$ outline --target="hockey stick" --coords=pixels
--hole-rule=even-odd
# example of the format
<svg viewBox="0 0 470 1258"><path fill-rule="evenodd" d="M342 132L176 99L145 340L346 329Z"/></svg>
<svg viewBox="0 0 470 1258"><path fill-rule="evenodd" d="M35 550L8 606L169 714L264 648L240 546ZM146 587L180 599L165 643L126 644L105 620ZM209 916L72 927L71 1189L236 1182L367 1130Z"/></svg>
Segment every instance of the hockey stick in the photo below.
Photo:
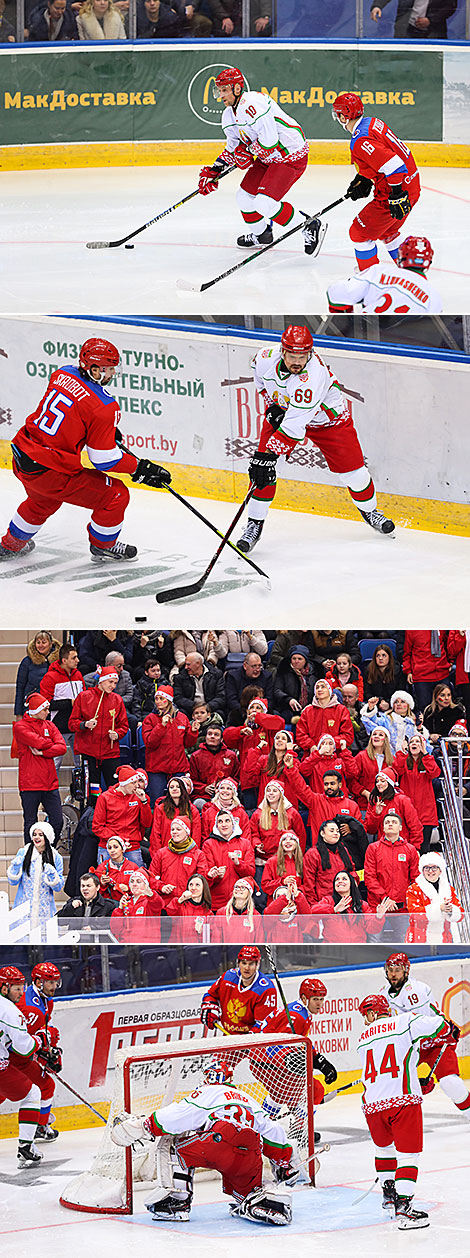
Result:
<svg viewBox="0 0 470 1258"><path fill-rule="evenodd" d="M219 546L202 576L199 580L193 583L163 591L156 594L156 601L161 604L178 599L187 598L201 590L229 539L253 493L255 487L251 486L244 500L238 510ZM263 571L258 569L267 581L269 590L271 588L270 578Z"/></svg>
<svg viewBox="0 0 470 1258"><path fill-rule="evenodd" d="M434 1064L430 1069L428 1074L420 1079L420 1085L427 1084L434 1074L436 1069L444 1054L444 1053L449 1046L446 1042L442 1047Z"/></svg>
<svg viewBox="0 0 470 1258"><path fill-rule="evenodd" d="M273 972L273 976L279 992L286 1013L290 1028L293 1034L295 1034L295 1030L279 976L274 955L270 946L265 945L265 951Z"/></svg>
<svg viewBox="0 0 470 1258"><path fill-rule="evenodd" d="M340 1093L353 1087L357 1086L361 1083L363 1079L359 1078L330 1092L325 1094L322 1101L322 1105L334 1099Z"/></svg>
<svg viewBox="0 0 470 1258"><path fill-rule="evenodd" d="M83 1104L88 1108L106 1125L107 1121L107 1117L105 1117L73 1088L61 1075L47 1069L47 1065L45 1068L45 1073L47 1074L57 1082L59 1082Z"/></svg>
<svg viewBox="0 0 470 1258"><path fill-rule="evenodd" d="M303 222L292 228L271 243L256 251L210 281L199 285L185 279L177 280L176 287L181 290L188 291L203 292L234 273L254 260L261 257L268 251L274 248L302 229L311 224L314 219L319 218L342 203L345 199L344 195L315 214L308 217Z"/></svg>
<svg viewBox="0 0 470 1258"><path fill-rule="evenodd" d="M224 539L224 534L181 495L169 485L165 485L164 488L186 507L213 532L221 539ZM239 550L236 545L226 538L226 543L238 556L242 558L260 575L269 579L262 569L243 552Z"/></svg>
<svg viewBox="0 0 470 1258"><path fill-rule="evenodd" d="M87 249L98 249L115 248L120 246L145 230L200 194L198 189L195 190L167 209L161 212L142 226L120 239L112 241L95 241L86 243ZM220 174L219 180L232 171L236 167L230 167Z"/></svg>

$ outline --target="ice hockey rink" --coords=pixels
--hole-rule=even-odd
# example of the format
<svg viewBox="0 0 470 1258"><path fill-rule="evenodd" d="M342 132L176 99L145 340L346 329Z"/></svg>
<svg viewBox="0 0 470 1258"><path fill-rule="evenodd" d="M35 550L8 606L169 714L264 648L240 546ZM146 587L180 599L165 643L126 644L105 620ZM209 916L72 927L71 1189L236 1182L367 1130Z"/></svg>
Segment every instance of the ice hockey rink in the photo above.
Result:
<svg viewBox="0 0 470 1258"><path fill-rule="evenodd" d="M313 260L305 256L300 233L204 293L177 290L179 277L201 285L238 263L244 255L234 242L244 228L234 200L239 174L228 176L213 195L190 202L136 238L134 249L86 250L86 241L116 239L134 230L197 188L198 167L183 166L3 172L0 259L3 312L90 313L98 307L102 314L146 314L253 313L320 313L327 310L326 289L330 281L349 274L355 265L347 231L359 205L346 202L328 215L328 232L320 255ZM429 279L442 296L444 313L467 313L470 270L470 173L469 169L424 168L422 172L422 196L408 219L409 234L427 235L436 251ZM348 167L310 166L292 194L295 205L313 214L344 194L350 178Z"/></svg>
<svg viewBox="0 0 470 1258"><path fill-rule="evenodd" d="M145 618L163 628L173 626L176 608L192 610L200 604L221 623L244 620L278 624L281 611L294 623L312 619L312 608L321 608L323 619L337 622L339 605L347 609L349 622L362 624L367 613L377 623L389 623L392 608L419 629L429 621L429 601L446 608L447 621L460 623L470 608L470 593L461 578L468 565L468 538L398 527L394 539L376 534L363 522L271 509L260 543L251 556L270 578L271 586L227 547L200 593L162 606L156 603L156 592L198 580L218 546L217 537L185 511L179 503L167 495L134 490L126 516L121 540L137 545L139 554L137 562L93 563L89 557L86 511L66 505L39 530L34 553L0 563L0 624L10 623L13 600L16 623L26 623L33 607L35 617L48 622L53 599L55 623L68 627L72 622L96 624ZM236 503L193 499L189 500L221 530L226 530L236 511ZM2 532L23 494L11 472L1 471Z"/></svg>
<svg viewBox="0 0 470 1258"><path fill-rule="evenodd" d="M60 1193L75 1175L88 1168L102 1133L98 1130L65 1131L52 1148L46 1148L40 1169L17 1171L15 1139L1 1141L0 1160L1 1247L4 1258L17 1258L25 1252L44 1258L54 1252L67 1253L68 1258L81 1258L84 1252L121 1258L139 1250L140 1258L152 1258L163 1249L168 1256L189 1255L201 1258L211 1246L224 1258L240 1258L249 1243L260 1258L281 1258L287 1248L301 1258L310 1258L317 1237L330 1258L343 1258L346 1245L349 1258L362 1258L365 1250L390 1256L406 1248L407 1254L434 1258L450 1251L454 1258L467 1258L470 1226L470 1202L468 1192L469 1126L438 1088L424 1102L425 1147L420 1166L416 1206L429 1211L431 1227L402 1237L381 1206L381 1194L377 1185L361 1203L357 1199L373 1184L374 1172L372 1147L360 1108L360 1096L337 1098L316 1114L323 1141L330 1143L330 1152L322 1155L316 1189L299 1186L292 1193L293 1221L287 1231L229 1218L228 1199L222 1197L218 1179L197 1183L190 1222L168 1225L152 1220L137 1192L134 1215L120 1218L82 1214L64 1209L59 1203Z"/></svg>

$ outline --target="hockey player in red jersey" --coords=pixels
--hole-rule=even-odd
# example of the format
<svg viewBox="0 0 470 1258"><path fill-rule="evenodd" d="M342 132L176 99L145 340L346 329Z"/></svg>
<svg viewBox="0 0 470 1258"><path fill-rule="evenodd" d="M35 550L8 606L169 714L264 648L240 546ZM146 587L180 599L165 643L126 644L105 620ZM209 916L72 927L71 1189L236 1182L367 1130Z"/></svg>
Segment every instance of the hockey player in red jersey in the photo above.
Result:
<svg viewBox="0 0 470 1258"><path fill-rule="evenodd" d="M200 1016L203 1023L212 1031L219 1022L227 1033L234 1034L257 1032L269 1013L276 1010L276 991L272 980L260 972L261 953L256 946L246 945L240 949L237 959L237 968L228 970L212 984L203 997Z"/></svg>
<svg viewBox="0 0 470 1258"><path fill-rule="evenodd" d="M301 1035L310 1038L313 1025L313 1017L321 1014L327 991L326 987L320 979L312 976L302 980L299 989L299 999L288 1004L287 1008L270 1014L260 1028L262 1032L268 1034L276 1033ZM321 1053L317 1052L314 1044L313 1065L323 1076L327 1084L334 1083L337 1078L337 1070ZM314 1078L314 1088L313 1093L315 1106L321 1104L324 1096L324 1088L318 1079ZM274 1051L285 1058L286 1075L289 1071L289 1050L284 1045ZM281 1100L281 1096L275 1096L270 1087L270 1096L273 1101ZM294 1074L292 1080L292 1088L295 1084ZM297 1078L297 1088L300 1083ZM285 1077L283 1083L285 1088ZM320 1137L316 1134L316 1139Z"/></svg>
<svg viewBox="0 0 470 1258"><path fill-rule="evenodd" d="M373 198L353 221L349 234L355 250L358 267L361 272L378 262L377 240L383 241L391 257L396 260L400 245L405 238L402 227L420 195L419 175L412 155L406 144L395 136L387 124L380 119L363 116L364 110L360 96L351 92L343 92L334 100L332 108L333 118L350 134L351 162L356 166L357 174L350 184L345 195L353 201L368 197L373 189Z"/></svg>
<svg viewBox="0 0 470 1258"><path fill-rule="evenodd" d="M57 1050L55 1054L57 1065L61 1064L61 1051L58 1047L60 1038L58 1028L51 1023L55 993L63 985L59 969L52 962L41 962L32 969L31 984L25 989L18 1002L17 1007L24 1015L30 1035L41 1038L43 1048ZM53 1142L60 1134L51 1124L51 1109L55 1086L54 1077L44 1071L41 1087L41 1121L37 1128L35 1140Z"/></svg>
<svg viewBox="0 0 470 1258"><path fill-rule="evenodd" d="M157 488L171 483L171 475L167 470L147 459L140 459L120 447L119 406L107 389L119 366L120 356L114 344L99 338L89 338L80 349L79 365L69 364L52 373L46 391L37 408L27 419L12 443L13 471L26 490L27 496L16 511L0 544L0 559L30 552L34 547L33 538L41 526L66 502L92 510L88 531L92 561L136 559L137 549L118 540L129 499L129 489L112 474L129 474L134 482ZM94 470L82 467L81 452L85 448Z"/></svg>
<svg viewBox="0 0 470 1258"><path fill-rule="evenodd" d="M0 1104L6 1099L19 1103L18 1117L19 1129L19 1140L17 1160L19 1169L35 1166L41 1162L42 1156L33 1144L37 1129L41 1124L41 1095L44 1089L45 1073L38 1056L51 1072L60 1070L60 1050L46 1047L41 1032L32 1035L28 1029L24 1015L18 1007L24 991L25 977L16 967L7 965L0 969Z"/></svg>
<svg viewBox="0 0 470 1258"><path fill-rule="evenodd" d="M396 1015L392 1013L387 997L381 994L370 994L359 1003L359 1011L364 1018L365 1026L358 1044L358 1051L361 1059L364 1090L362 1101L364 1113L375 1148L375 1167L383 1189L383 1208L392 1211L400 1229L424 1228L430 1224L426 1212L414 1210L412 1204L417 1179L419 1158L423 1145L422 1099L417 1071L420 1043L425 1039L443 1045L449 1040L450 1028L441 1015L431 1012L427 1015L411 1011Z"/></svg>

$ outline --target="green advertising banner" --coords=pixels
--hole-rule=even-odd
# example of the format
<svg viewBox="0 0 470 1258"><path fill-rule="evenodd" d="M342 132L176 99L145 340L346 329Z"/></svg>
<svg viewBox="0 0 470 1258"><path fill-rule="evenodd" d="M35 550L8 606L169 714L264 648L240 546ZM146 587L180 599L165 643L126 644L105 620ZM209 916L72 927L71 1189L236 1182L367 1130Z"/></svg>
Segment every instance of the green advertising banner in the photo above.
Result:
<svg viewBox="0 0 470 1258"><path fill-rule="evenodd" d="M331 47L303 45L280 48L271 46L199 47L184 44L176 48L127 44L123 47L65 47L3 51L0 55L0 145L7 146L22 144L139 141L216 140L221 137L221 107L212 97L213 78L228 64L239 64L251 90L267 92L299 121L309 139L341 139L341 132L331 117L331 103L339 92L347 89L361 93L366 113L381 115L404 140L441 141L443 137L443 55L440 51L388 48L384 51L352 45Z"/></svg>

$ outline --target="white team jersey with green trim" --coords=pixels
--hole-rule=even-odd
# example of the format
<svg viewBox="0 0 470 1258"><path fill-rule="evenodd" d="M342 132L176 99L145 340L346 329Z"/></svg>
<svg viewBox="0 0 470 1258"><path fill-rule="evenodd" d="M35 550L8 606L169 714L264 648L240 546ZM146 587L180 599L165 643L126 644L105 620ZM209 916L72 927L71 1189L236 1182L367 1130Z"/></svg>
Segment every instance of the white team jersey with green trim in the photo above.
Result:
<svg viewBox="0 0 470 1258"><path fill-rule="evenodd" d="M365 313L442 313L442 300L437 290L431 287L426 278L408 269L398 267L392 262L375 264L365 271L335 282L330 285L327 291L328 300L333 305L352 305L361 304Z"/></svg>
<svg viewBox="0 0 470 1258"><path fill-rule="evenodd" d="M431 1015L436 1012L437 1007L433 999L430 987L422 981L416 981L409 979L402 987L398 994L393 994L389 983L387 982L379 989L379 993L385 995L394 1014L407 1013Z"/></svg>
<svg viewBox="0 0 470 1258"><path fill-rule="evenodd" d="M232 152L242 143L249 147L253 154L266 163L284 161L301 156L308 151L308 143L301 127L295 119L286 114L270 96L262 93L248 91L241 94L236 111L230 106L226 107L222 115L222 127L226 136L227 151Z"/></svg>
<svg viewBox="0 0 470 1258"><path fill-rule="evenodd" d="M162 1134L179 1134L209 1129L216 1120L224 1119L245 1127L253 1128L263 1138L279 1147L289 1149L285 1131L282 1125L270 1119L257 1100L237 1088L216 1084L202 1086L181 1100L158 1110L153 1115L154 1119L162 1129Z"/></svg>
<svg viewBox="0 0 470 1258"><path fill-rule="evenodd" d="M447 1027L442 1015L432 1014L428 1016L407 1013L385 1018L380 1018L364 1028L358 1043L358 1051L361 1061L364 1088L363 1106L367 1113L395 1106L399 1104L421 1101L422 1095L417 1072L421 1040L432 1039Z"/></svg>
<svg viewBox="0 0 470 1258"><path fill-rule="evenodd" d="M10 1052L14 1052L23 1057L29 1057L36 1047L36 1042L28 1032L25 1018L21 1011L8 999L0 995L0 1072L8 1066Z"/></svg>
<svg viewBox="0 0 470 1258"><path fill-rule="evenodd" d="M253 361L255 384L257 390L286 410L280 426L281 431L295 440L303 440L307 426L333 426L341 423L350 416L349 404L337 381L321 358L314 352L304 371L298 375L286 375L282 368L282 350L278 348L260 350Z"/></svg>

